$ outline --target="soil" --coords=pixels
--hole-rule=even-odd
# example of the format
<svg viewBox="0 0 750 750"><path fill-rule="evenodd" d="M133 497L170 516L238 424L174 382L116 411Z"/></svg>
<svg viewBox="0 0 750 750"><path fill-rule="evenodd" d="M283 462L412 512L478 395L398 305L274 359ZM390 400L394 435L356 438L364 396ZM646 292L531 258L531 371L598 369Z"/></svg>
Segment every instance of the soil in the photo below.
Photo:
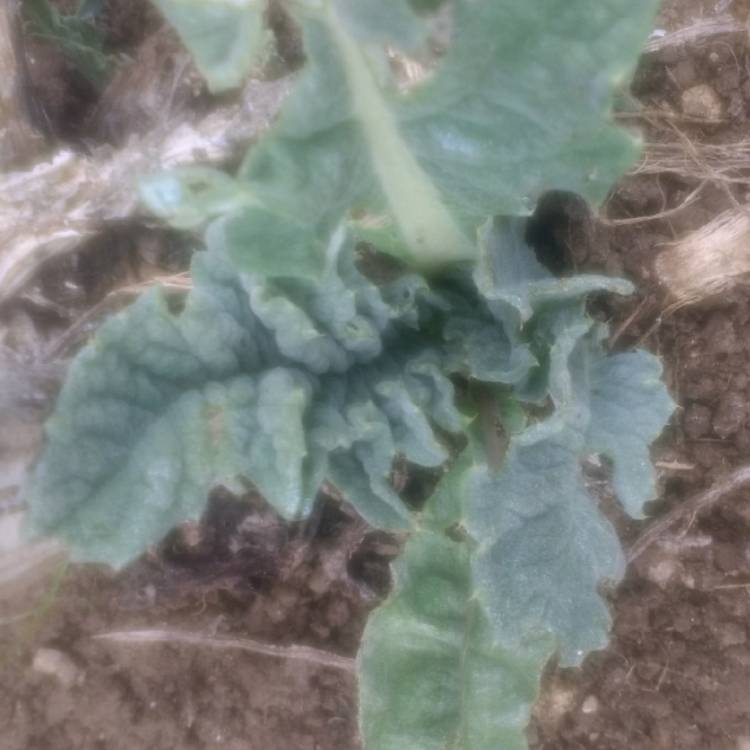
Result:
<svg viewBox="0 0 750 750"><path fill-rule="evenodd" d="M354 657L367 614L388 593L390 560L399 553L399 541L365 527L334 497L323 497L317 515L304 525L284 525L256 495L236 499L217 491L201 524L184 527L119 575L96 567L61 568L55 575L0 606L0 720L3 750L167 750L173 748L256 750L357 750L356 691L352 675L335 657ZM656 543L634 562L612 600L615 628L609 649L589 657L580 671L550 668L530 732L532 750L749 750L750 738L750 489L723 498L710 512L695 518L683 535ZM636 282L640 292L629 300L598 300L594 311L612 322L614 348L646 346L664 357L667 384L681 407L654 452L661 479L661 498L651 513L660 516L746 462L750 446L750 291L740 286L715 299L676 309L655 276L654 259L666 244L699 227L736 202L747 203L747 183L707 182L696 204L671 213L698 184L693 174L628 175L614 190L598 221L564 197L546 201L541 223L548 227L543 254L561 253L575 266L623 274ZM750 59L746 35L728 35L643 56L632 91L647 113L632 120L649 142L732 143L747 132L750 109ZM139 241L123 240L117 266L101 270L88 256L51 271L88 291L83 305L93 305L125 275L150 229L138 226ZM56 137L113 139L87 124L101 101L97 96L81 105L66 67L53 90L36 95L49 111L49 101L64 101L53 121L65 122L68 105L78 113L73 130L58 129ZM737 1L668 0L655 27L674 30L719 12L736 14L744 22L750 10ZM299 661L293 648L271 656L233 647L238 639L285 647L310 646L327 664ZM718 122L685 115L685 91L707 86L708 105L718 107ZM94 636L134 629L160 631L165 641L134 644ZM128 29L127 13L119 22L118 50L133 51L148 36ZM617 526L628 548L649 522L620 521ZM153 234L160 265L172 239ZM125 5L108 0L110 19ZM189 643L178 640L187 633L201 637ZM27 298L24 310L39 314Z"/></svg>

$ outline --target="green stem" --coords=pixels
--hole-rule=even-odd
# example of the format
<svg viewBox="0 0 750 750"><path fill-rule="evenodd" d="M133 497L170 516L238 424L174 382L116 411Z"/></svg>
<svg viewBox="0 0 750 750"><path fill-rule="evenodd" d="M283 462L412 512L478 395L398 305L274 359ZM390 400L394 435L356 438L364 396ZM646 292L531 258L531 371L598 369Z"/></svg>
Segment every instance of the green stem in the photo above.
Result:
<svg viewBox="0 0 750 750"><path fill-rule="evenodd" d="M372 158L373 167L401 233L413 255L413 261L424 269L474 257L474 248L443 203L435 185L419 164L399 131L396 117L385 101L365 57L340 22L329 2L326 20L343 61L352 97L352 105Z"/></svg>

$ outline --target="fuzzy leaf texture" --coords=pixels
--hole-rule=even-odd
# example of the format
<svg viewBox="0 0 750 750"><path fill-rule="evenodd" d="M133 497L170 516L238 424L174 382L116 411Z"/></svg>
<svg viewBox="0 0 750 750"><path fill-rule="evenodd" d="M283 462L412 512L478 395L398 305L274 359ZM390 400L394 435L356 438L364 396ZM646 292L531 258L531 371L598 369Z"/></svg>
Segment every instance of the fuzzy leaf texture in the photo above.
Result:
<svg viewBox="0 0 750 750"><path fill-rule="evenodd" d="M409 276L378 289L357 272L349 246L340 251L321 282L273 284L256 277L240 277L219 255L197 254L193 264L194 287L182 312L173 312L163 292L153 291L103 325L91 343L76 358L46 429L47 442L28 489L31 528L37 532L57 535L68 541L74 558L123 565L182 521L200 517L210 489L220 483L239 490L250 479L286 519L307 516L323 479L336 483L370 523L383 528L409 528L411 515L387 482L396 453L424 466L439 466L447 456L431 425L455 432L463 426L453 404L453 387L441 370L439 354L411 334L421 285Z"/></svg>
<svg viewBox="0 0 750 750"><path fill-rule="evenodd" d="M654 0L577 0L550 8L543 0L456 0L448 4L452 34L447 53L438 59L428 52L429 24L404 0L298 0L289 6L303 33L307 61L271 133L250 150L237 178L258 205L226 214L208 240L226 245L235 262L245 270L281 275L311 273L311 265L268 264L266 248L277 245L282 225L267 216L292 218L298 232L297 251L319 259L332 230L344 220L354 220L361 235L423 269L432 269L453 261L476 257L475 232L488 216L528 214L544 190L570 190L598 203L612 184L633 162L638 152L633 137L609 122L613 93L632 68L653 16ZM408 52L424 64L425 80L402 92L385 54L387 48Z"/></svg>
<svg viewBox="0 0 750 750"><path fill-rule="evenodd" d="M477 445L464 452L432 498L394 571L394 591L368 623L361 651L361 725L367 750L433 750L513 750L526 748L525 729L544 665L552 652L558 651L561 665L579 665L586 654L607 644L611 618L598 587L619 581L625 568L622 551L614 530L587 491L580 462L590 452L603 452L613 460L615 487L626 510L634 513L654 492L648 449L675 407L662 384L659 360L644 351L607 355L603 328L587 316L582 303L591 290L629 291L624 283L593 276L557 279L539 264L523 241L523 223L502 219L484 227L481 259L473 278L487 311L478 313L467 330L491 330L483 315L495 316L494 332L505 331L504 345L488 343L482 359L509 362L502 352L525 350L533 359L524 378L488 380L513 385L510 397L505 390L505 413L511 400L549 400L555 409L544 421L517 428L498 467L492 464ZM499 409L496 418L511 426L515 421ZM502 281L493 276L492 269L508 269Z"/></svg>
<svg viewBox="0 0 750 750"><path fill-rule="evenodd" d="M442 481L400 559L394 565L394 587L387 603L374 612L367 624L359 656L360 682L360 722L366 747L375 750L499 750L520 750L526 747L525 730L538 689L541 672L552 651L550 639L532 637L508 649L496 641L487 609L476 596L470 545L445 532L461 519L461 509L470 463L464 456Z"/></svg>
<svg viewBox="0 0 750 750"><path fill-rule="evenodd" d="M569 666L606 643L611 618L598 588L622 576L623 556L613 529L587 492L579 464L591 452L612 460L614 485L626 511L637 516L656 490L647 452L672 410L657 359L643 352L607 355L604 327L588 318L584 305L591 292L630 293L629 283L595 275L557 278L538 262L526 243L524 220L489 216L526 216L546 189L571 190L596 203L635 158L635 140L608 120L614 90L633 67L654 11L653 0L572 0L553 7L541 0L291 0L286 4L303 35L306 61L273 129L249 151L236 177L205 169L181 170L147 180L141 194L154 212L181 229L204 229L208 251L193 259L193 287L182 309L162 292L152 292L106 324L76 359L47 429L47 443L29 485L30 522L35 531L64 537L76 558L123 565L181 521L200 517L210 488L220 483L239 490L251 482L286 519L305 517L325 479L335 484L373 526L413 532L394 571L394 591L367 627L360 657L362 731L365 750L521 750L543 667L553 651ZM261 49L263 3L252 0L158 0L215 89L237 86ZM465 431L470 442L416 521L388 482L395 457L436 469L450 458L441 436ZM357 237L430 276L400 271L390 282L375 284L354 263ZM456 409L451 375L461 381L467 414L488 409L473 425ZM434 55L435 10L450 32L445 54ZM419 61L424 79L404 86L395 69ZM491 431L497 422L506 427L508 447ZM489 407L472 398L475 388L487 393Z"/></svg>

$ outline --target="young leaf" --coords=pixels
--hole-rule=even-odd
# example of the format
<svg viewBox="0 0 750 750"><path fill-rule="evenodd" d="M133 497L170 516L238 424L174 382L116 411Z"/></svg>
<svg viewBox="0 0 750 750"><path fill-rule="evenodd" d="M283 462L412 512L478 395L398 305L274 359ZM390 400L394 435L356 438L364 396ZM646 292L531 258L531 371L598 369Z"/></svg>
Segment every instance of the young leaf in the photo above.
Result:
<svg viewBox="0 0 750 750"><path fill-rule="evenodd" d="M584 487L579 465L581 438L552 421L529 430L513 441L501 470L494 472L485 466L472 470L467 487L466 528L478 546L472 565L477 595L487 610L496 642L513 652L530 636L552 636L559 645L563 665L578 665L587 652L607 645L610 621L608 609L596 590L602 579L619 580L625 567L620 544L610 524L603 518Z"/></svg>
<svg viewBox="0 0 750 750"><path fill-rule="evenodd" d="M554 649L559 651L562 665L578 665L590 650L606 646L611 618L597 587L604 581L618 582L624 570L623 554L612 526L601 514L583 484L579 461L605 424L602 387L610 367L632 377L623 396L608 390L616 411L629 405L654 412L646 429L626 425L631 438L614 450L630 458L633 441L639 458L669 414L669 399L649 354L606 356L601 352L599 335L576 302L546 309L543 322L550 348L549 389L557 410L553 416L513 437L500 470L471 464L468 450L439 485L394 571L394 591L386 602L371 618L364 635L360 657L360 721L366 750L396 750L402 747L473 750L526 749L524 731L545 663Z"/></svg>
<svg viewBox="0 0 750 750"><path fill-rule="evenodd" d="M504 217L488 221L482 228L479 239L479 257L474 273L476 287L497 319L511 330L519 328L545 307L583 299L592 292L605 291L625 295L633 293L633 285L623 279L591 274L580 274L569 277L556 277L540 264L525 239L526 221L517 217L509 218Z"/></svg>
<svg viewBox="0 0 750 750"><path fill-rule="evenodd" d="M462 459L441 482L415 534L407 544L402 556L394 565L394 589L386 603L372 615L366 627L359 656L360 690L360 722L364 743L368 750L402 750L407 747L422 750L522 750L526 747L525 730L537 694L541 672L551 652L551 640L529 636L509 650L498 643L487 611L476 597L472 574L470 545L451 537L446 531L460 516L468 462Z"/></svg>
<svg viewBox="0 0 750 750"><path fill-rule="evenodd" d="M238 275L219 254L196 254L193 265L194 286L181 313L173 311L163 293L152 292L106 323L74 362L47 429L47 442L28 489L32 530L59 535L69 542L75 559L125 564L179 522L200 516L211 487L222 482L238 489L240 480L250 479L284 517L295 518L308 514L323 479L336 483L369 522L385 528L407 528L411 515L387 481L397 452L416 463L435 467L447 457L430 424L456 430L463 424L453 405L452 385L442 373L439 350L398 331L412 311L388 304L388 289L375 287L357 272L348 245L332 262L324 280L281 286ZM393 341L385 355L383 340Z"/></svg>
<svg viewBox="0 0 750 750"><path fill-rule="evenodd" d="M613 480L615 492L629 515L636 518L643 518L643 505L657 497L655 471L649 455L649 447L661 433L675 408L675 404L661 381L662 367L657 357L645 351L637 351L605 357L600 353L591 366L591 420L586 442L590 450L604 454L613 460L614 468Z"/></svg>

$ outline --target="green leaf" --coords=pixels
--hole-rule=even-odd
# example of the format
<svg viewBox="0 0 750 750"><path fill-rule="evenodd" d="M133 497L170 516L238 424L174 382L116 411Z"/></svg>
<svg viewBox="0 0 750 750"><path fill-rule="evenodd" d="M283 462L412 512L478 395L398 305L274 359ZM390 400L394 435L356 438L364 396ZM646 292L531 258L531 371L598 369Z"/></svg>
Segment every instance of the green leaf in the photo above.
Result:
<svg viewBox="0 0 750 750"><path fill-rule="evenodd" d="M605 348L606 328L593 323L579 303L549 308L534 321L529 334L536 339L531 350L544 353L541 366L516 390L520 400L539 402L549 395L556 408L556 417L581 435L586 452L603 454L612 459L614 467L613 480L615 491L629 516L642 518L644 504L656 498L656 476L650 457L650 446L663 430L676 406L662 380L662 367L657 357L644 351L608 355Z"/></svg>
<svg viewBox="0 0 750 750"><path fill-rule="evenodd" d="M183 167L154 174L139 180L140 197L149 210L176 228L194 230L206 227L212 219L205 236L206 244L210 250L232 259L239 270L248 273L259 273L271 278L295 276L314 278L319 277L324 267L325 248L316 239L310 226L299 222L295 216L272 212L246 185L217 170L200 167Z"/></svg>
<svg viewBox="0 0 750 750"><path fill-rule="evenodd" d="M445 335L452 357L450 367L453 372L461 372L475 379L489 383L517 384L523 381L537 362L529 347L523 343L511 341L503 327L494 320L474 317L456 317L449 319L445 329Z"/></svg>
<svg viewBox="0 0 750 750"><path fill-rule="evenodd" d="M624 570L624 561L618 538L585 489L579 467L580 437L552 422L531 429L513 441L500 472L482 466L472 470L467 489L466 528L479 547L472 565L479 599L486 608L498 643L513 651L530 636L552 636L558 641L563 665L578 665L588 651L606 646L611 618L597 588L604 578L618 582Z"/></svg>
<svg viewBox="0 0 750 750"><path fill-rule="evenodd" d="M629 516L642 518L644 504L656 498L656 476L650 457L650 446L663 430L676 406L662 380L662 367L657 357L644 351L608 355L605 348L606 327L593 324L579 304L567 305L549 309L536 320L533 335L537 337L536 349L545 349L543 372L532 377L518 388L519 398L549 395L556 407L556 417L580 434L585 444L582 451L605 454L614 464L613 482L615 491Z"/></svg>
<svg viewBox="0 0 750 750"><path fill-rule="evenodd" d="M525 730L538 689L541 672L551 652L549 639L526 638L522 645L509 650L496 642L491 624L473 589L470 546L447 535L444 528L459 517L468 462L459 460L459 464L443 479L419 528L394 566L394 590L386 602L371 616L364 633L359 658L360 688L360 725L367 750L402 750L407 747L422 750L521 750L526 748Z"/></svg>
<svg viewBox="0 0 750 750"><path fill-rule="evenodd" d="M652 26L656 5L652 0L578 0L553 7L543 0L519 3L514 0L456 0L452 44L436 75L402 105L403 133L414 150L420 163L427 165L442 194L450 195L450 204L478 224L488 216L527 214L544 191L556 189L573 191L596 203L602 200L613 182L630 166L638 153L633 138L609 123L614 91L634 67L641 47Z"/></svg>
<svg viewBox="0 0 750 750"><path fill-rule="evenodd" d="M209 250L227 254L240 272L257 273L269 278L294 276L316 278L323 272L325 250L321 243L316 242L308 227L298 223L294 218L279 215L259 206L247 206L212 223L206 234L206 244Z"/></svg>
<svg viewBox="0 0 750 750"><path fill-rule="evenodd" d="M438 466L447 456L430 425L457 430L462 423L453 405L452 385L442 373L440 351L399 332L410 325L411 310L388 304L389 287L378 288L358 273L348 244L332 259L322 282L275 283L238 275L220 253L197 253L193 263L193 287L182 311L174 311L166 294L154 290L103 325L91 343L75 359L47 429L47 441L28 488L32 531L60 536L70 544L74 558L124 565L179 522L201 516L210 488L220 483L235 488L250 479L286 519L308 515L320 485L326 478L338 485L368 522L387 528L409 528L411 515L388 483L393 460L399 453L418 465ZM384 354L383 340L393 341Z"/></svg>
<svg viewBox="0 0 750 750"><path fill-rule="evenodd" d="M262 54L264 43L263 15L265 11L265 3L260 0L154 0L155 4L170 23L175 27L183 42L193 55L197 66L206 79L212 91L219 92L238 87Z"/></svg>
<svg viewBox="0 0 750 750"><path fill-rule="evenodd" d="M540 264L525 238L526 220L503 217L487 222L480 232L480 255L473 272L473 283L490 316L494 316L497 328L488 327L486 321L478 322L476 309L472 310L473 324L452 323L447 331L462 326L466 329L458 338L466 351L462 357L472 364L472 375L489 382L514 383L516 396L523 402L541 404L550 396L558 408L574 406L569 360L578 341L590 331L594 322L585 313L585 300L593 292L631 294L634 286L622 279L590 274L582 274L569 277L556 277ZM488 367L494 361L514 365L509 373L492 373ZM511 354L497 358L501 348L489 342L493 339L506 341Z"/></svg>
<svg viewBox="0 0 750 750"><path fill-rule="evenodd" d="M590 377L591 399L591 420L587 438L588 449L607 455L614 462L613 482L615 491L629 516L643 518L643 505L657 497L655 472L650 457L649 449L654 440L659 436L674 410L675 406L662 381L662 367L657 357L644 351L636 351L607 357L600 354L591 367Z"/></svg>
<svg viewBox="0 0 750 750"><path fill-rule="evenodd" d="M151 212L176 228L190 230L202 228L211 219L250 205L257 205L258 201L247 188L226 174L212 168L190 166L157 173L141 178L138 185L141 200Z"/></svg>
<svg viewBox="0 0 750 750"><path fill-rule="evenodd" d="M580 274L568 277L556 277L540 264L525 239L526 221L519 218L499 218L488 222L481 229L479 245L480 254L474 274L475 284L497 319L510 329L517 329L546 307L585 299L590 293L604 291L625 295L633 293L633 285L623 279L591 274Z"/></svg>
<svg viewBox="0 0 750 750"><path fill-rule="evenodd" d="M579 342L593 330L594 323L585 311L585 304L581 299L571 302L567 301L557 305L551 305L535 316L526 329L532 351L536 353L540 366L531 372L527 380L517 388L517 396L523 401L540 404L549 398L556 408L558 414L563 414L567 422L580 431L585 429L590 416L587 407L583 408L575 383L576 373L582 377L582 387L588 388L587 372L588 360L587 348L579 346ZM582 400L588 399L588 391L581 391ZM583 359L576 357L582 354Z"/></svg>
<svg viewBox="0 0 750 750"><path fill-rule="evenodd" d="M577 301L548 306L536 321L538 337L548 345L548 388L557 411L546 421L523 430L517 403L510 395L503 401L504 423L517 430L499 471L473 462L467 450L439 485L394 570L394 589L387 602L372 615L364 634L360 655L360 722L366 750L395 750L405 747L467 750L526 749L525 729L544 665L555 649L563 666L579 665L589 651L606 646L612 618L598 590L604 581L618 582L624 571L624 558L617 536L585 489L579 459L597 442L603 447L619 428L625 431L624 440L613 448L628 472L636 468L632 460L648 460L647 447L672 410L653 357L644 353L606 357L601 346L602 336ZM624 410L651 411L646 427L624 420ZM628 487L641 491L635 474L627 473Z"/></svg>
<svg viewBox="0 0 750 750"><path fill-rule="evenodd" d="M425 269L474 256L474 232L491 214L529 213L540 194L549 189L573 190L592 200L601 200L612 181L630 166L637 153L631 137L609 123L613 89L633 65L648 31L654 7L652 0L579 1L552 12L539 0L521 5L511 0L456 0L453 44L430 79L407 94L400 94L376 56L357 44L349 10L355 7L376 37L389 36L395 46L404 41L395 31L388 4L368 2L344 6L334 2L308 3L299 13L308 61L271 136L251 150L240 174L274 210L295 211L323 237L352 213L389 216L402 241L400 254Z"/></svg>

